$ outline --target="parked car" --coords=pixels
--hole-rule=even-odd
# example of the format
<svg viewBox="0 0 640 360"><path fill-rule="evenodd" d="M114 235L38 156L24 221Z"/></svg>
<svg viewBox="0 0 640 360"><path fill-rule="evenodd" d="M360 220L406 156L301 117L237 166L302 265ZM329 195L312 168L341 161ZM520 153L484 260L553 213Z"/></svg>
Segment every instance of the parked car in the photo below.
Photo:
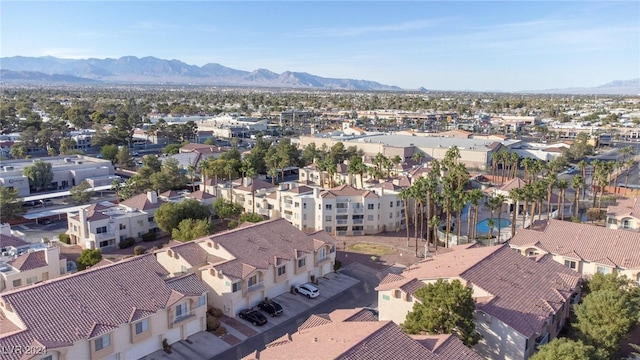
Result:
<svg viewBox="0 0 640 360"><path fill-rule="evenodd" d="M300 285L295 288L295 292L304 295L309 299L318 297L319 295L319 289L312 284L310 283L306 283L301 285Z"/></svg>
<svg viewBox="0 0 640 360"><path fill-rule="evenodd" d="M258 308L263 311L267 313L273 317L281 315L283 313L283 309L281 305L274 301L270 300L264 300L266 301L262 301L258 304Z"/></svg>
<svg viewBox="0 0 640 360"><path fill-rule="evenodd" d="M267 323L267 319L262 313L257 310L251 309L246 309L241 311L240 310L239 316L240 318L248 321L252 323L257 326L261 326Z"/></svg>
<svg viewBox="0 0 640 360"><path fill-rule="evenodd" d="M36 206L41 204L37 201L25 201L22 206L27 207L32 207Z"/></svg>
<svg viewBox="0 0 640 360"><path fill-rule="evenodd" d="M44 206L46 206L53 205L53 201L50 199L44 199L39 201L41 202L40 203Z"/></svg>

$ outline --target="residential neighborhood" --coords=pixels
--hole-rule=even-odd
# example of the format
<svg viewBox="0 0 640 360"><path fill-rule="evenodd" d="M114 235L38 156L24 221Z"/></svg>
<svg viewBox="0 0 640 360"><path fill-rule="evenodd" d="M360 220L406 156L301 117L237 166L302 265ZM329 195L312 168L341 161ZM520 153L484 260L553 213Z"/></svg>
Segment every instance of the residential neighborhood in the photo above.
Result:
<svg viewBox="0 0 640 360"><path fill-rule="evenodd" d="M564 345L591 359L631 359L640 344L640 309L634 299L640 295L640 203L637 135L633 126L640 102L636 97L566 99L564 111L549 112L531 98L530 112L502 106L515 99L489 96L477 101L464 94L454 99L426 94L416 97L441 106L412 112L383 108L373 111L363 98L348 96L363 109L349 110L329 106L330 96L314 95L325 106L314 109L241 109L233 103L256 96L228 92L218 114L175 114L151 100L144 108L120 102L118 110L72 122L54 111L75 108L74 102L51 98L45 107L32 105L41 125L58 123L60 138L32 137L19 113L10 120L16 131L5 131L1 166L0 346L3 359L121 359L170 360L201 359L540 359ZM125 110L149 121L143 124L124 121ZM383 102L410 101L407 97L385 94ZM92 101L97 113L103 100Z"/></svg>

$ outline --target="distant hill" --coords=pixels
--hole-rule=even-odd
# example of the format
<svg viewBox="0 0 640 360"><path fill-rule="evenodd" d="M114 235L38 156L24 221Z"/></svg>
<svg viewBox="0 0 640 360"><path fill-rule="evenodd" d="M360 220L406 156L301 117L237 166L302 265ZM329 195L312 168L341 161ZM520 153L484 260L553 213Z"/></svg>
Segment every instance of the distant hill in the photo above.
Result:
<svg viewBox="0 0 640 360"><path fill-rule="evenodd" d="M279 87L354 90L403 90L399 87L366 80L340 79L326 78L302 72L292 72L288 71L278 74L266 69L258 69L251 72L233 69L219 64L210 63L202 66L190 65L178 60L168 60L151 57L138 58L133 56L125 56L118 59L63 59L49 56L43 57L28 57L16 56L0 58L0 69L11 71L2 74L2 81L11 81L74 82L135 83L162 84L183 84L206 85Z"/></svg>
<svg viewBox="0 0 640 360"><path fill-rule="evenodd" d="M534 93L539 94L543 93L550 94L565 94L588 95L595 95L599 94L608 95L640 95L640 78L628 80L617 80L596 87L584 88L574 88L554 89L527 91L520 91L523 93Z"/></svg>

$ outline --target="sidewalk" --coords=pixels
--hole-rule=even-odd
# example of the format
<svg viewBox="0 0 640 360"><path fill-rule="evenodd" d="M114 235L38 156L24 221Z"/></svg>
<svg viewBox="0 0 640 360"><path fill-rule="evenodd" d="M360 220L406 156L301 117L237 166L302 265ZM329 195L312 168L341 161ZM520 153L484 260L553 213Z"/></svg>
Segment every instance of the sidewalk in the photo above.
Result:
<svg viewBox="0 0 640 360"><path fill-rule="evenodd" d="M259 336L264 332L273 328L306 311L311 310L324 302L345 292L361 281L339 273L331 273L319 279L318 287L321 293L317 298L309 299L303 296L291 293L284 293L272 299L283 306L284 312L280 317L271 317L267 316L268 320L267 324L257 327L238 317L232 318L224 316L221 319L222 324L227 330L227 335L219 337L209 332L204 331L193 335L186 340L181 341L171 344L172 353L168 354L161 349L140 359L144 360L180 360L209 359L254 336Z"/></svg>

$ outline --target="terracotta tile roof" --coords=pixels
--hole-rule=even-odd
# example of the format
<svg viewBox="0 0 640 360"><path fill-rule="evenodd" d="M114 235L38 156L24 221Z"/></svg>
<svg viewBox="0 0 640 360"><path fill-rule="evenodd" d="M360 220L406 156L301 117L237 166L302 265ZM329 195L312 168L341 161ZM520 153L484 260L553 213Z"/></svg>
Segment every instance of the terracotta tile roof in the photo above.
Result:
<svg viewBox="0 0 640 360"><path fill-rule="evenodd" d="M197 190L197 191L185 195L186 198L189 198L199 200L204 200L208 199L215 198L215 196L211 194L205 192L201 190Z"/></svg>
<svg viewBox="0 0 640 360"><path fill-rule="evenodd" d="M16 248L24 246L29 245L29 243L15 236L11 235L0 234L0 246L1 248L12 247Z"/></svg>
<svg viewBox="0 0 640 360"><path fill-rule="evenodd" d="M124 201L120 202L120 205L122 205L140 210L150 210L160 208L158 207L162 204L166 202L159 198L156 203L151 203L148 198L148 196L145 192L145 194L140 194L132 197Z"/></svg>
<svg viewBox="0 0 640 360"><path fill-rule="evenodd" d="M183 194L175 190L169 190L157 195L166 198L170 198L179 197L183 195Z"/></svg>
<svg viewBox="0 0 640 360"><path fill-rule="evenodd" d="M344 164L345 163L341 163L336 165L336 173L339 174L348 174L348 165Z"/></svg>
<svg viewBox="0 0 640 360"><path fill-rule="evenodd" d="M238 190L250 192L254 192L261 189L270 189L278 187L269 182L257 178L255 179L251 179L251 183L247 186L241 185L236 187L235 189Z"/></svg>
<svg viewBox="0 0 640 360"><path fill-rule="evenodd" d="M341 309L335 310L329 314L329 318L334 322L351 321L378 321L378 320L371 310L364 308L356 308L354 309Z"/></svg>
<svg viewBox="0 0 640 360"><path fill-rule="evenodd" d="M327 197L348 196L360 196L367 197L372 196L378 197L372 191L366 190L357 189L350 185L344 184L346 185L341 185L321 192L320 195L323 198Z"/></svg>
<svg viewBox="0 0 640 360"><path fill-rule="evenodd" d="M165 281L168 287L175 291L188 296L199 296L208 291L197 277L192 274L187 274L185 275L168 279Z"/></svg>
<svg viewBox="0 0 640 360"><path fill-rule="evenodd" d="M625 269L640 267L640 233L622 230L617 230L591 225L555 220L550 220L545 228L540 231L524 229L518 230L515 235L510 241L510 245L521 248L529 246L534 246L548 253L554 254L575 253L582 259L592 262L604 261L609 265Z"/></svg>
<svg viewBox="0 0 640 360"><path fill-rule="evenodd" d="M528 338L538 331L553 309L557 310L562 302L569 298L580 281L580 274L552 260L537 260L520 255L505 245L494 247L471 247L463 248L453 247L454 251L437 255L427 260L422 261L402 273L403 279L386 278L375 290L402 289L410 294L421 287L416 281L421 281L443 278L461 278L491 294L491 298L485 304L477 303L477 309L496 317Z"/></svg>
<svg viewBox="0 0 640 360"><path fill-rule="evenodd" d="M98 203L93 204L83 208L86 212L86 219L89 221L95 221L109 218L109 215L107 215L103 214L103 211L109 209L109 207L107 207Z"/></svg>
<svg viewBox="0 0 640 360"><path fill-rule="evenodd" d="M452 360L482 360L484 358L474 351L463 344L456 336L449 334L443 334L441 335L409 335L414 339L421 343L424 346L443 359Z"/></svg>
<svg viewBox="0 0 640 360"><path fill-rule="evenodd" d="M308 193L313 191L313 188L306 186L299 186L289 190L289 192L299 194Z"/></svg>
<svg viewBox="0 0 640 360"><path fill-rule="evenodd" d="M398 192L402 189L400 186L396 185L391 182L385 182L372 186L372 188L378 188L382 189L387 190Z"/></svg>
<svg viewBox="0 0 640 360"><path fill-rule="evenodd" d="M43 267L47 266L46 256L45 255L46 249L44 250L29 252L25 254L21 255L10 261L7 263L14 268L20 271L26 271Z"/></svg>
<svg viewBox="0 0 640 360"><path fill-rule="evenodd" d="M507 192L508 192L516 188L524 188L526 184L526 182L520 178L519 177L515 177L504 184L497 189L499 190Z"/></svg>
<svg viewBox="0 0 640 360"><path fill-rule="evenodd" d="M267 345L266 349L252 354L244 359L315 359L319 358L336 359L408 359L417 359L426 360L439 358L419 343L404 333L399 326L390 321L370 321L360 322L356 321L338 322L329 322L323 323L319 322L315 327L306 328L291 335L286 335Z"/></svg>
<svg viewBox="0 0 640 360"><path fill-rule="evenodd" d="M0 335L4 346L26 346L37 341L51 349L63 346L68 346L127 323L134 317L136 309L153 313L163 308L175 290L163 279L168 273L155 259L154 255L142 255L105 266L91 269L0 294L0 300L10 305L21 321L24 331L8 335L5 328L0 329ZM206 291L202 285L191 281L191 286L186 288L186 281L182 281L183 290L200 294ZM18 359L19 355L4 355L3 359Z"/></svg>
<svg viewBox="0 0 640 360"><path fill-rule="evenodd" d="M640 220L640 198L635 198L631 199L627 199L620 201L617 205L613 206L609 206L607 209L607 215L619 217L623 216L627 216L635 218Z"/></svg>
<svg viewBox="0 0 640 360"><path fill-rule="evenodd" d="M188 242L176 246L172 246L171 249L188 263L192 266L199 266L205 264L209 254L199 245L195 242Z"/></svg>
<svg viewBox="0 0 640 360"><path fill-rule="evenodd" d="M249 226L232 230L222 233L215 234L198 240L205 241L209 239L228 251L235 259L221 264L213 265L217 270L221 270L224 275L237 279L243 279L256 269L267 269L272 265L292 260L300 256L313 252L319 240L326 243L334 244L336 240L325 233L319 232L309 235L297 229L283 218L279 218L256 223Z"/></svg>

